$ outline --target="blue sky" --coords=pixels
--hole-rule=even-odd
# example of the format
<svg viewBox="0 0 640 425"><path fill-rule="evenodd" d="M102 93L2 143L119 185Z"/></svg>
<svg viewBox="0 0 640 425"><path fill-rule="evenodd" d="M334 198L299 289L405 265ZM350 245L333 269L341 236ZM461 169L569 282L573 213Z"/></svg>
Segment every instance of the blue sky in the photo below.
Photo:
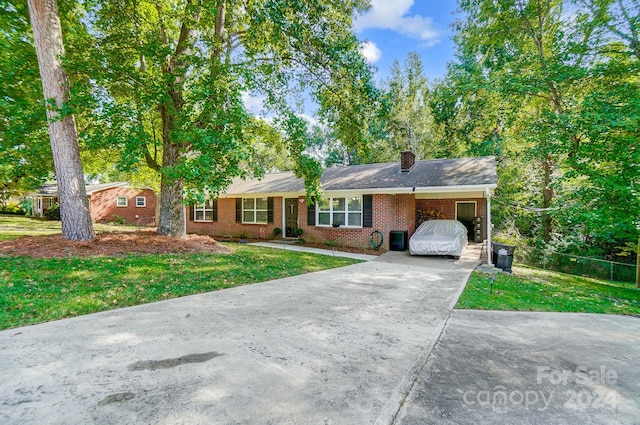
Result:
<svg viewBox="0 0 640 425"><path fill-rule="evenodd" d="M453 59L454 47L451 39L452 33L450 25L458 16L453 13L457 7L456 0L371 0L372 6L367 13L356 19L354 29L359 39L367 42L363 48L363 53L378 70L376 80L387 78L392 63L397 58L402 64L408 52L415 51L421 55L426 75L429 81L445 76L447 62Z"/></svg>
<svg viewBox="0 0 640 425"><path fill-rule="evenodd" d="M446 64L453 59L454 49L450 24L460 16L453 14L457 7L456 0L371 0L372 6L368 12L357 18L354 24L354 31L363 44L362 52L377 70L375 80L380 83L388 77L391 66L396 58L403 63L408 53L414 51L421 55L425 73L430 82L437 78L444 78L446 71ZM264 116L262 105L263 97L244 93L243 98L246 108L256 115ZM305 103L305 113L299 114L312 123L316 122L314 117L317 107L308 100Z"/></svg>

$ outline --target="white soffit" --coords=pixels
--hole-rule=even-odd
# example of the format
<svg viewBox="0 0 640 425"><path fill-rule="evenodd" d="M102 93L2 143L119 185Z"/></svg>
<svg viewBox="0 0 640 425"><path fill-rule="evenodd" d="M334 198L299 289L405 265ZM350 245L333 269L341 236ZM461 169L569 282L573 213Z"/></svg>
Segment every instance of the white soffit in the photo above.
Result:
<svg viewBox="0 0 640 425"><path fill-rule="evenodd" d="M485 198L485 194L484 191L467 191L465 192L451 192L429 193L416 193L415 196L416 199L447 199L470 198Z"/></svg>

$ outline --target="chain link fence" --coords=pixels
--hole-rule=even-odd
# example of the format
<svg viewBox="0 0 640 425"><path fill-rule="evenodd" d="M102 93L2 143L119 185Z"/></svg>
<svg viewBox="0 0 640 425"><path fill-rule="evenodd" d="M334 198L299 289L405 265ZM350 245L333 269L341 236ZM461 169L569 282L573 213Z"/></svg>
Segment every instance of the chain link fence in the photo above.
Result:
<svg viewBox="0 0 640 425"><path fill-rule="evenodd" d="M630 264L574 255L552 252L551 253L529 248L515 251L515 262L538 268L603 280L635 283L636 279L636 265Z"/></svg>

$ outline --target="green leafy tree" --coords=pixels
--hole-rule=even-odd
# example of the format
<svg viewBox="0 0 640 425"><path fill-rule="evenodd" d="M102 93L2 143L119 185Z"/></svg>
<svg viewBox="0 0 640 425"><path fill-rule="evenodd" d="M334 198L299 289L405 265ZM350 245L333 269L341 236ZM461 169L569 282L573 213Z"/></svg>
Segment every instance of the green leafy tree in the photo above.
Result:
<svg viewBox="0 0 640 425"><path fill-rule="evenodd" d="M23 2L2 2L0 6L0 94L0 170L0 191L5 198L15 196L33 188L52 175L53 165L46 124L46 116L44 110L44 101L38 71L38 64L32 37L27 4Z"/></svg>
<svg viewBox="0 0 640 425"><path fill-rule="evenodd" d="M519 123L526 143L531 146L529 159L538 162L541 175L541 196L542 236L545 241L550 240L552 231L552 216L549 212L554 200L553 176L558 160L558 146L565 142L565 137L578 137L547 125L549 116L565 114L565 104L569 99L577 74L562 61L567 43L563 37L561 17L562 13L562 0L493 2L471 0L461 2L461 7L469 15L458 33L458 42L465 45L479 60L479 71L487 77L487 88L512 101L523 103L528 112Z"/></svg>
<svg viewBox="0 0 640 425"><path fill-rule="evenodd" d="M446 155L450 145L444 143L442 138L434 121L430 105L431 93L420 56L415 52L409 52L402 68L397 60L392 65L390 78L384 84L390 106L388 126L389 134L385 161L392 161L397 160L399 151L409 150L415 153L420 159L436 158L444 156L457 156L455 155Z"/></svg>
<svg viewBox="0 0 640 425"><path fill-rule="evenodd" d="M502 208L498 215L512 217L501 224L508 228L514 223L529 236L535 236L538 230L543 241L575 250L591 247L600 253L612 254L621 244L637 241L639 209L637 193L639 160L637 151L639 102L637 41L638 1L579 0L574 2L556 0L495 2L482 0L466 0L459 3L466 16L457 25L458 61L450 66L448 78L434 90L433 110L437 122L442 124L446 135L459 141L471 151L496 152L500 159L500 189L496 201Z"/></svg>
<svg viewBox="0 0 640 425"><path fill-rule="evenodd" d="M94 48L77 60L74 69L87 71L83 92L94 99L97 122L85 140L94 147L120 148L122 164L136 168L141 158L162 176L158 233L175 236L184 235L183 196L196 197L204 191L215 195L226 188L235 176L261 175L263 164L258 160L260 147L251 141L257 137L267 144L278 138L247 112L241 97L247 93L262 96L273 126L280 135L294 163L294 172L305 179L309 193L319 190L320 163L304 153L308 143L307 123L300 116L299 99L308 94L318 101L320 118L331 125L337 137L350 147L366 151L377 102L377 93L371 82L371 70L358 51L358 42L351 31L352 17L366 8L366 2L357 0L294 2L282 0L259 0L237 3L226 1L138 1L99 1L88 3L87 24L95 38Z"/></svg>

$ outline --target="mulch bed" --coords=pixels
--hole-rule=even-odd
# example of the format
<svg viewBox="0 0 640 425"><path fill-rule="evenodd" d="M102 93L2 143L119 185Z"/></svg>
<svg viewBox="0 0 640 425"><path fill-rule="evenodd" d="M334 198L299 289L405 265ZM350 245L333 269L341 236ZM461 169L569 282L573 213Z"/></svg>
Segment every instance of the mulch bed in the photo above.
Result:
<svg viewBox="0 0 640 425"><path fill-rule="evenodd" d="M27 236L5 241L0 241L0 255L25 256L36 258L48 258L121 255L133 253L152 254L181 253L228 253L229 249L221 245L209 236L197 235L189 235L183 239L169 237L156 234L154 229L131 232L106 232L97 234L96 239L92 241L82 242L69 241L60 235L32 236Z"/></svg>

